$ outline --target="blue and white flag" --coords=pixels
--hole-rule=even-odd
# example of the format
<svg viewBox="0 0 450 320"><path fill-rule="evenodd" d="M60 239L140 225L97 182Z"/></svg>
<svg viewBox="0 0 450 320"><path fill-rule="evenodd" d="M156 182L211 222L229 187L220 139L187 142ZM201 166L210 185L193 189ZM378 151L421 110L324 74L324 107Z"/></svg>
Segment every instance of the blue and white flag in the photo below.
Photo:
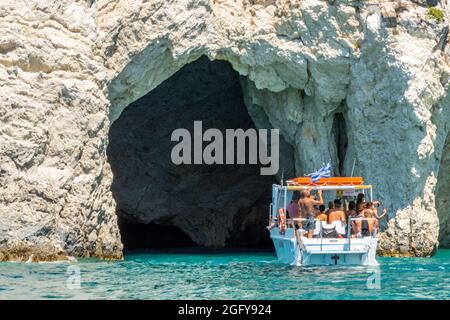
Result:
<svg viewBox="0 0 450 320"><path fill-rule="evenodd" d="M317 171L313 173L306 175L308 176L312 179L310 180L315 183L315 182L319 181L322 177L327 178L331 177L331 165L330 163L326 163L328 164Z"/></svg>

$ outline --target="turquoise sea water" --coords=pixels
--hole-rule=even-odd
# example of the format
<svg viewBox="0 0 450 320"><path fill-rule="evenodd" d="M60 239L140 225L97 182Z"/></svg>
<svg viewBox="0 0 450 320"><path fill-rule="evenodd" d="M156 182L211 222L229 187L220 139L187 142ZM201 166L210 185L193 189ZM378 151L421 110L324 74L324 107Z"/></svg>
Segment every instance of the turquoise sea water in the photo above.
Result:
<svg viewBox="0 0 450 320"><path fill-rule="evenodd" d="M35 264L15 263L0 263L0 299L252 299L450 299L450 250L441 249L433 258L378 258L381 265L379 269L370 269L363 267L298 267L288 266L278 263L274 253L198 254L139 254L126 256L124 261L110 262L87 259L74 263L39 263ZM78 270L80 280L78 285Z"/></svg>

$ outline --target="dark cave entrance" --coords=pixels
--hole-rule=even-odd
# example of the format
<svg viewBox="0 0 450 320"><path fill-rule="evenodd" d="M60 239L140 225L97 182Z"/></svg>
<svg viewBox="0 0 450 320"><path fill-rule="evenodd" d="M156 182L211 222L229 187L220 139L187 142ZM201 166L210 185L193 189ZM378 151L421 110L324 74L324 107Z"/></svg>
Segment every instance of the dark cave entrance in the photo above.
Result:
<svg viewBox="0 0 450 320"><path fill-rule="evenodd" d="M339 164L338 169L339 167L339 176L345 176L345 168L344 164L347 151L348 147L348 143L347 130L345 118L342 113L339 112L334 115L333 126L332 132L334 133L336 149L337 153L337 157Z"/></svg>
<svg viewBox="0 0 450 320"><path fill-rule="evenodd" d="M120 217L119 218L119 226L121 233L121 238L123 245L124 243L125 250L136 250L161 249L187 247L196 247L195 243L188 235L178 228L174 226L159 225L153 222L145 224L132 222Z"/></svg>
<svg viewBox="0 0 450 320"><path fill-rule="evenodd" d="M170 140L174 129L184 128L193 133L194 121L202 120L203 132L209 128L216 128L223 132L227 129L241 129L246 130L255 126L245 107L239 76L226 61L209 61L205 56L197 60L187 65L146 95L129 105L112 125L109 132L108 159L114 175L112 191L117 207L120 228L125 251L148 249L189 247L268 247L271 243L265 228L268 218L268 206L271 200L271 185L275 180L275 176L260 176L260 165L243 164L239 165L174 165L171 160L171 150L177 143Z"/></svg>

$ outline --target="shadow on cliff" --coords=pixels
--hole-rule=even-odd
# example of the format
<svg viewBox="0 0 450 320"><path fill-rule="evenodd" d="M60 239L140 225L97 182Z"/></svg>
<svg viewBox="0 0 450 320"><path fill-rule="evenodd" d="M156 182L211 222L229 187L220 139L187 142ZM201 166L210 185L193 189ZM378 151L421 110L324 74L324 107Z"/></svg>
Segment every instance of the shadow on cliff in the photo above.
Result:
<svg viewBox="0 0 450 320"><path fill-rule="evenodd" d="M117 207L121 231L125 249L190 246L195 245L213 247L235 247L268 246L270 243L266 229L273 176L260 176L259 165L174 165L171 160L171 151L176 142L171 142L171 135L174 129L185 128L192 134L194 120L203 120L203 131L209 128L216 128L224 132L226 128L255 128L244 104L238 75L226 61L209 61L205 56L196 61L187 65L146 95L129 105L112 125L109 134L108 158L114 175L112 190Z"/></svg>

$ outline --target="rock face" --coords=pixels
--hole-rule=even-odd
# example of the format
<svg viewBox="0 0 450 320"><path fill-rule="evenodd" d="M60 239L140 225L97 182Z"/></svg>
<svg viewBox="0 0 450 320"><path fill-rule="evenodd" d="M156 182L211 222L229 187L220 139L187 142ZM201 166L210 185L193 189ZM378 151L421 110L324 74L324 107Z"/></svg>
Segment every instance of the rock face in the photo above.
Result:
<svg viewBox="0 0 450 320"><path fill-rule="evenodd" d="M439 241L441 246L450 247L450 199L449 195L450 185L450 135L448 135L446 140L444 149L440 165L438 180L436 188L436 207L438 212L438 216L440 224Z"/></svg>
<svg viewBox="0 0 450 320"><path fill-rule="evenodd" d="M259 128L279 128L286 143L281 148L283 167L294 166L296 176L315 169L323 162L332 161L336 174L347 175L355 163L355 174L364 176L366 181L375 185L375 195L390 211L381 239L380 253L425 256L433 253L438 243L439 222L436 208L444 219L449 196L448 153L443 152L450 126L449 57L445 28L448 24L449 1L440 1L438 6L444 13L445 21L439 23L427 15L427 8L416 1L403 0L393 1L252 0L102 1L17 1L0 3L0 176L0 259L27 259L31 253L52 252L49 256L40 255L41 259L69 255L117 258L122 257L122 245L117 222L116 203L111 189L113 176L107 156L108 131L127 106L147 94L187 64L204 55L213 60L227 60L243 78L241 82L244 100L254 124ZM215 243L216 233L199 232L196 239L202 244ZM441 241L448 244L448 234L441 220ZM182 224L197 224L188 218Z"/></svg>

